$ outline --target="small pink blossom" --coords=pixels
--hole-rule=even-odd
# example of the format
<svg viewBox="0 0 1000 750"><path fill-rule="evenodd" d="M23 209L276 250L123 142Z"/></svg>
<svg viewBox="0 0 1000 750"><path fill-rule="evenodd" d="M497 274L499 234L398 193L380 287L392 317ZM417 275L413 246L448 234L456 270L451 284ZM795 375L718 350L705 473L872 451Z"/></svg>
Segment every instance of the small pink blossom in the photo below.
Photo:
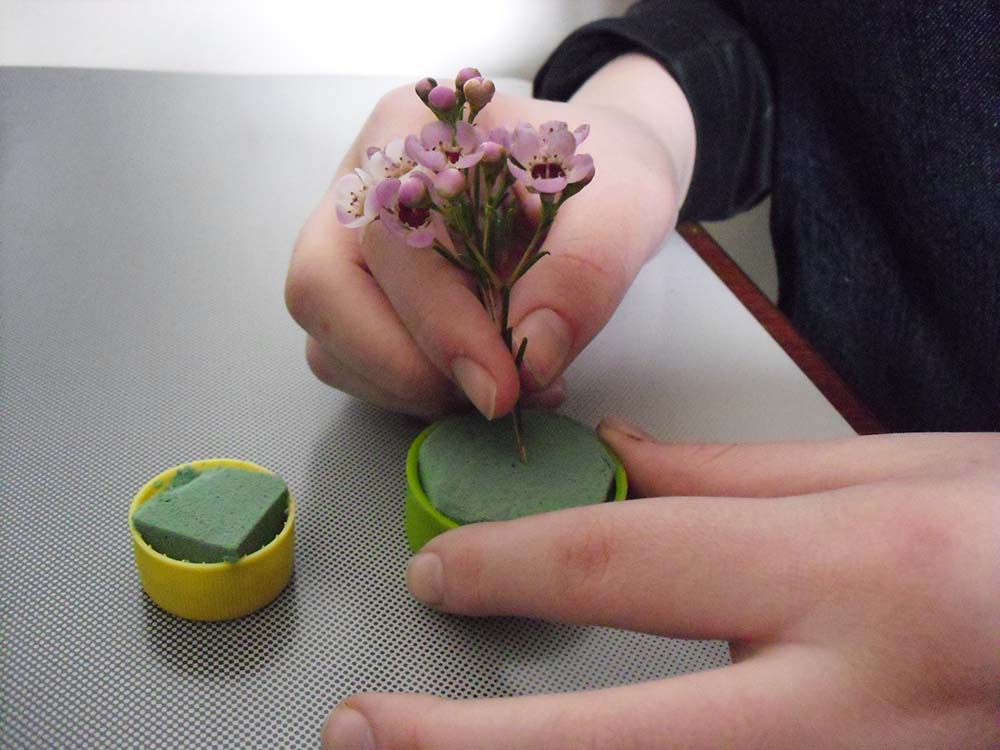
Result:
<svg viewBox="0 0 1000 750"><path fill-rule="evenodd" d="M482 162L486 164L495 164L501 161L506 155L506 151L503 146L495 142L487 141L481 145L482 155Z"/></svg>
<svg viewBox="0 0 1000 750"><path fill-rule="evenodd" d="M455 82L455 86L457 90L463 89L465 83L474 78L481 78L482 75L478 69L473 67L467 67L460 70L456 76Z"/></svg>
<svg viewBox="0 0 1000 750"><path fill-rule="evenodd" d="M501 127L490 130L486 138L479 148L482 152L482 162L488 164L494 164L506 158L511 141L511 134L504 128Z"/></svg>
<svg viewBox="0 0 1000 750"><path fill-rule="evenodd" d="M379 183L375 189L377 204L379 208L379 218L388 229L405 240L407 244L413 247L427 247L433 243L437 230L438 214L425 205L409 206L400 201L400 192L404 182L396 178L389 178ZM413 171L403 179L407 182L418 180L423 182L425 191L434 186L430 177L422 171ZM407 184L407 190L403 190L404 195L414 192Z"/></svg>
<svg viewBox="0 0 1000 750"><path fill-rule="evenodd" d="M463 121L459 121L454 128L449 124L439 120L426 125L422 130L419 139L414 134L407 137L405 143L405 152L410 159L423 166L434 171L440 171L450 166L459 169L469 168L477 163L482 157L482 152L479 148L482 142L482 138L476 128Z"/></svg>
<svg viewBox="0 0 1000 750"><path fill-rule="evenodd" d="M433 181L436 193L442 198L450 200L458 196L465 188L466 184L465 177L460 170L453 168L447 168L435 176Z"/></svg>
<svg viewBox="0 0 1000 750"><path fill-rule="evenodd" d="M401 182L398 194L398 199L401 204L411 208L423 207L429 203L429 198L427 186L424 180L414 175L404 178Z"/></svg>
<svg viewBox="0 0 1000 750"><path fill-rule="evenodd" d="M584 126L571 133L564 122L551 121L543 125L538 133L530 124L522 123L517 126L511 140L508 168L515 179L532 192L554 194L564 190L568 185L591 179L595 169L590 155L575 153L576 145L586 138L589 128Z"/></svg>
<svg viewBox="0 0 1000 750"><path fill-rule="evenodd" d="M445 86L437 85L428 94L428 104L440 110L450 110L457 102L456 94L454 90Z"/></svg>
<svg viewBox="0 0 1000 750"><path fill-rule="evenodd" d="M415 91L418 97L425 103L427 103L430 91L438 85L433 78L425 77L418 82L415 86Z"/></svg>
<svg viewBox="0 0 1000 750"><path fill-rule="evenodd" d="M356 170L339 178L335 184L334 189L336 201L336 213L339 222L348 228L358 228L366 225L378 217L379 212L374 187L374 182L373 176L361 169Z"/></svg>

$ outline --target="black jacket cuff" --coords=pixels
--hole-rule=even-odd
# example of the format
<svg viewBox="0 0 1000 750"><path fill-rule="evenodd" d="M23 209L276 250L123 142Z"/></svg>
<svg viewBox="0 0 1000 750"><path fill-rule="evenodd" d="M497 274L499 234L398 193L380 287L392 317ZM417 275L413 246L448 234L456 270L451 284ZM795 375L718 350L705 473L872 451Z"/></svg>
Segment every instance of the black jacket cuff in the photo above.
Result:
<svg viewBox="0 0 1000 750"><path fill-rule="evenodd" d="M630 51L639 51L659 61L677 82L687 98L694 117L697 145L692 182L680 212L680 219L715 220L725 218L756 205L769 191L771 175L773 112L771 89L766 65L748 30L711 0L646 0L631 7L624 17L600 20L577 29L556 49L540 69L534 81L535 97L565 101L594 73L617 56Z"/></svg>

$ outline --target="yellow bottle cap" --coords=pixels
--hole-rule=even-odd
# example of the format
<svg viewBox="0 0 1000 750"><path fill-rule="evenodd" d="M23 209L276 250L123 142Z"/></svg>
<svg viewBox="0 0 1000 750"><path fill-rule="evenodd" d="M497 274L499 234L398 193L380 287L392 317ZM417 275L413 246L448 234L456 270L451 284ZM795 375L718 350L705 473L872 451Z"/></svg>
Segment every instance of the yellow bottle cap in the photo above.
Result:
<svg viewBox="0 0 1000 750"><path fill-rule="evenodd" d="M187 619L212 621L232 619L247 615L270 603L280 594L290 580L293 568L295 504L289 489L287 516L283 528L271 542L235 562L197 563L175 560L153 549L140 535L133 522L133 515L138 508L166 487L180 469L190 466L197 471L225 467L270 473L265 467L241 460L221 458L196 461L170 468L150 480L132 500L129 511L129 520L136 563L143 588L155 603L168 612Z"/></svg>

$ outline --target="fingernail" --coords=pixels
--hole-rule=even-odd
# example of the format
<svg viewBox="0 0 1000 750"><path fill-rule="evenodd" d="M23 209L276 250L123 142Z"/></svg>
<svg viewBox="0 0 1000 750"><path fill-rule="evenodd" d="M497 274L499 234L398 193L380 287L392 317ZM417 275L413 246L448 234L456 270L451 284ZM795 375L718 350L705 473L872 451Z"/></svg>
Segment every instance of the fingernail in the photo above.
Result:
<svg viewBox="0 0 1000 750"><path fill-rule="evenodd" d="M646 441L655 441L655 438L640 428L625 420L619 417L613 416L608 416L601 421L598 427L599 433L612 432L635 440Z"/></svg>
<svg viewBox="0 0 1000 750"><path fill-rule="evenodd" d="M523 364L540 388L547 387L561 371L564 365L572 344L572 333L568 324L553 310L544 308L533 311L518 324L514 331L514 339L519 342L527 337L528 343Z"/></svg>
<svg viewBox="0 0 1000 750"><path fill-rule="evenodd" d="M440 558L432 553L419 553L412 558L407 568L407 584L412 595L418 600L430 605L439 605L443 600L443 568Z"/></svg>
<svg viewBox="0 0 1000 750"><path fill-rule="evenodd" d="M492 377L482 366L470 359L463 357L459 357L453 361L452 366L453 377L476 408L488 419L493 419L495 411L495 406L497 386L495 381Z"/></svg>
<svg viewBox="0 0 1000 750"><path fill-rule="evenodd" d="M368 721L361 713L342 703L333 712L327 721L323 734L323 750L375 750L375 741L371 726Z"/></svg>

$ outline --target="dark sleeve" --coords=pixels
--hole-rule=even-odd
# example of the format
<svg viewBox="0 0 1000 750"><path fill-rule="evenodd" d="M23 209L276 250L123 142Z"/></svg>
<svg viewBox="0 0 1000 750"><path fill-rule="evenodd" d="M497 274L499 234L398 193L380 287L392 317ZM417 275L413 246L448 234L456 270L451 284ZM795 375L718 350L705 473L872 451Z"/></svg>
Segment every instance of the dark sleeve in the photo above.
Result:
<svg viewBox="0 0 1000 750"><path fill-rule="evenodd" d="M535 97L566 101L595 71L625 52L639 51L658 60L680 85L693 111L697 143L692 183L680 213L680 219L711 220L725 218L753 206L765 196L770 187L773 116L771 88L765 63L749 32L722 3L709 0L645 0L632 6L623 17L597 21L575 30L552 54L534 78Z"/></svg>

